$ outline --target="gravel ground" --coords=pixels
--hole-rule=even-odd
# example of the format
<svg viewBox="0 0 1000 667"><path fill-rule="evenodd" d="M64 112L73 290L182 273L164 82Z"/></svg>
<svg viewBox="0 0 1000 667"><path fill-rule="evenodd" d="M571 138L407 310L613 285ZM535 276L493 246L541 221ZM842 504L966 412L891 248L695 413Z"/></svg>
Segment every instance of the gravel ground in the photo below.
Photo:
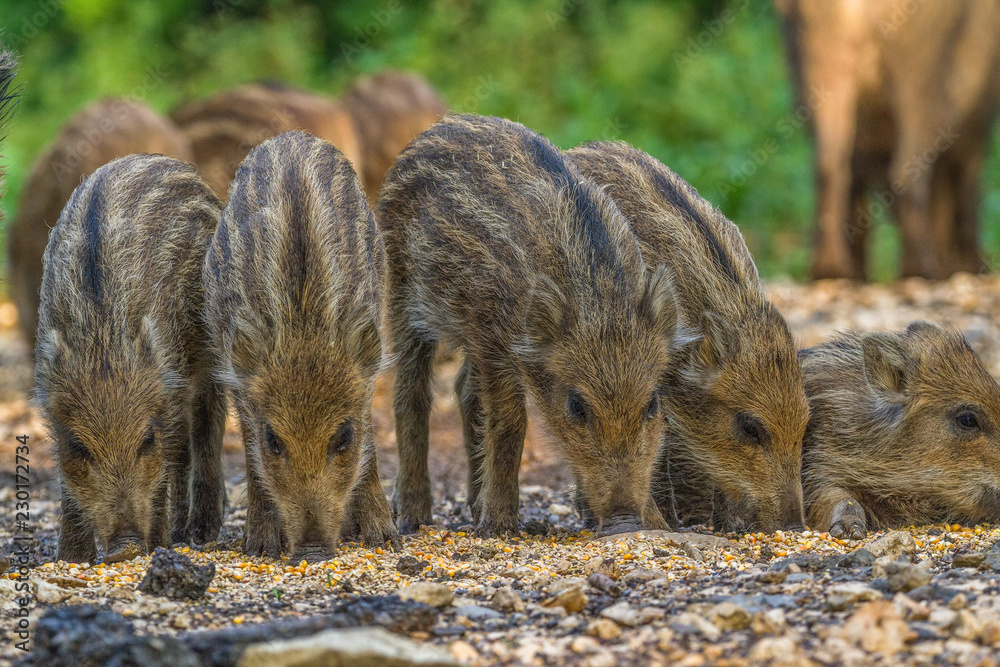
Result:
<svg viewBox="0 0 1000 667"><path fill-rule="evenodd" d="M94 604L124 615L138 632L183 636L285 618L329 614L362 597L393 595L430 604L437 610L426 628L407 632L412 640L439 646L464 664L698 665L815 664L996 664L1000 640L1000 526L934 525L876 534L858 542L833 539L821 532L714 536L704 529L673 533L651 532L600 539L585 531L571 506L572 488L551 451L532 431L526 444L522 478L522 535L508 540L473 539L462 495L465 475L458 418L448 387L455 370L454 360L442 359L437 406L432 418L432 470L436 485L435 525L406 540L400 553L345 543L334 560L309 564L244 557L237 549L246 511L239 442L234 430L227 436L229 513L220 541L202 551L179 549L197 564L215 563L216 574L203 598L180 602L135 591L151 558L111 564L53 563L58 510L43 430L26 397L31 375L25 348L15 339L9 304L0 304L0 453L4 459L0 504L12 519L1 524L0 541L11 544L15 500L13 481L15 435L29 434L31 446L32 625L54 605ZM994 375L1000 372L1000 332L993 314L1000 311L1000 279L960 276L942 284L910 281L894 285L858 287L833 281L809 286L772 284L773 297L803 345L813 345L840 328L901 328L912 319L927 318L963 329ZM0 664L21 656L14 646L17 608L13 574L0 581L0 620L5 637ZM387 489L395 468L389 395L383 386L376 403L382 473Z"/></svg>

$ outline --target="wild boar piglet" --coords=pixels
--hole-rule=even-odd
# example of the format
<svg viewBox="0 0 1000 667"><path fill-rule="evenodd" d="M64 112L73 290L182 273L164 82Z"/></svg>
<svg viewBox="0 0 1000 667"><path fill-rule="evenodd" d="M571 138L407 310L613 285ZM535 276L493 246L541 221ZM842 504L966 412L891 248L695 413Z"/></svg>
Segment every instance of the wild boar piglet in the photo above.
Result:
<svg viewBox="0 0 1000 667"><path fill-rule="evenodd" d="M926 321L915 321L902 332L846 333L800 353L812 412L803 452L803 482L810 527L839 537L862 538L871 530L943 521L970 523L1000 520L1000 387L961 334Z"/></svg>
<svg viewBox="0 0 1000 667"><path fill-rule="evenodd" d="M646 265L626 221L612 200L579 173L547 139L512 121L469 115L448 116L417 137L399 157L383 185L377 213L385 235L389 266L391 336L397 360L394 403L400 464L394 499L399 529L408 533L431 521L431 486L427 467L432 358L439 341L465 353L456 385L470 465L469 497L478 536L490 536L518 530L518 476L526 425L526 398L531 395L546 428L573 473L602 532L609 533L666 526L650 495L650 479L662 432L659 382L670 360L677 310L667 270Z"/></svg>
<svg viewBox="0 0 1000 667"><path fill-rule="evenodd" d="M661 377L662 414L666 423L663 448L653 480L654 496L667 520L678 523L712 522L719 531L766 531L800 528L804 522L800 473L802 438L809 415L794 341L782 315L768 299L752 259L738 228L671 170L652 157L622 142L596 142L568 150L566 156L587 178L603 187L627 218L647 263L665 265L670 269L682 325L671 362Z"/></svg>
<svg viewBox="0 0 1000 667"><path fill-rule="evenodd" d="M215 539L223 521L224 499L221 459L226 408L223 388L212 379L212 363L202 322L201 268L222 204L189 164L159 155L132 155L102 166L76 189L55 225L45 252L35 366L36 397L49 424L59 467L62 505L58 558L74 562L94 562L99 549L108 557L134 543L146 551L178 541L204 543Z"/></svg>
<svg viewBox="0 0 1000 667"><path fill-rule="evenodd" d="M385 306L385 253L375 220L348 159L332 145L303 131L282 133L251 150L239 168L204 268L208 307L207 318L219 364L219 375L231 389L239 414L245 448L248 502L243 549L249 554L276 557L283 552L313 558L331 555L344 527L371 545L400 542L378 477L371 410L375 381L383 359L380 328Z"/></svg>

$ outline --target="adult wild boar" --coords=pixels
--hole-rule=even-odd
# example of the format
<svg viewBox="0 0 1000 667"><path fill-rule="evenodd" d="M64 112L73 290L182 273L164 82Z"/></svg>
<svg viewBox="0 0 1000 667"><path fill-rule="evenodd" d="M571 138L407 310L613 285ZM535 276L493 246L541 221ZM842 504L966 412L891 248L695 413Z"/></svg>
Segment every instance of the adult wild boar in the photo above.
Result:
<svg viewBox="0 0 1000 667"><path fill-rule="evenodd" d="M254 148L240 166L204 268L208 307L206 317L224 378L238 408L245 446L248 496L244 549L248 554L276 557L282 552L327 556L335 549L343 523L371 546L400 541L378 475L371 410L375 380L383 359L380 329L385 307L385 252L376 224L350 163L340 151L315 136L297 131L284 133Z"/></svg>
<svg viewBox="0 0 1000 667"><path fill-rule="evenodd" d="M807 110L814 140L817 193L817 232L812 276L865 279L865 245L872 219L868 198L875 191L876 206L890 209L902 232L902 275L943 278L957 271L980 271L983 266L978 246L980 181L991 129L1000 105L1000 3L995 0L957 0L950 2L921 2L910 0L775 0L784 20L790 62L803 110Z"/></svg>
<svg viewBox="0 0 1000 667"><path fill-rule="evenodd" d="M34 347L42 272L42 258L51 229L80 180L116 158L136 153L157 153L185 160L191 159L190 146L185 138L173 124L146 106L123 99L106 99L88 106L68 120L48 147L35 162L20 192L18 209L7 235L10 295L18 311L20 326L25 339Z"/></svg>
<svg viewBox="0 0 1000 667"><path fill-rule="evenodd" d="M1000 520L1000 388L961 334L929 322L916 321L901 332L847 333L800 353L811 412L803 450L803 483L810 527L840 537L863 538L867 531L944 521L971 523Z"/></svg>
<svg viewBox="0 0 1000 667"><path fill-rule="evenodd" d="M664 164L625 143L596 142L566 151L566 157L590 180L603 187L624 214L648 264L668 266L684 330L671 363L662 376L662 410L666 425L662 453L654 480L655 495L666 518L681 523L712 516L717 530L765 531L802 526L803 516L800 476L801 443L809 415L795 345L784 318L768 300L750 254L737 227Z"/></svg>
<svg viewBox="0 0 1000 667"><path fill-rule="evenodd" d="M478 536L491 536L516 531L518 524L518 476L526 425L526 399L530 394L604 533L666 526L650 495L650 478L662 431L658 384L670 359L677 312L667 270L645 266L637 243L615 203L581 175L548 140L513 121L470 115L449 116L420 135L402 152L384 182L377 212L385 237L389 268L391 336L397 363L394 406L400 463L394 499L399 530L408 533L431 521L431 490L427 464L431 368L437 342L465 353L457 385L470 464L469 495Z"/></svg>
<svg viewBox="0 0 1000 667"><path fill-rule="evenodd" d="M227 196L229 185L242 161L255 146L286 131L305 130L333 144L350 160L356 171L361 171L363 155L351 115L332 99L277 83L257 83L223 91L207 98L184 104L170 114L192 144L193 158L203 176L223 199Z"/></svg>
<svg viewBox="0 0 1000 667"><path fill-rule="evenodd" d="M98 549L111 554L133 543L147 551L178 541L204 543L215 539L222 524L224 497L221 460L226 409L223 390L212 378L213 367L202 322L201 266L222 205L190 164L162 156L132 155L102 166L76 189L55 225L45 252L35 371L36 395L50 428L60 472L62 506L58 559L93 563Z"/></svg>

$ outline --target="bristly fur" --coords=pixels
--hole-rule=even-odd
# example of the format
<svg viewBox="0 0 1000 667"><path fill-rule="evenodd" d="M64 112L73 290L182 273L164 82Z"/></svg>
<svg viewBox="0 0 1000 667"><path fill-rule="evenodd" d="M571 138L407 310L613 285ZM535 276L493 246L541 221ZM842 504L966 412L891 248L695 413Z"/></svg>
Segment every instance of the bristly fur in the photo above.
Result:
<svg viewBox="0 0 1000 667"><path fill-rule="evenodd" d="M373 546L399 542L378 477L371 410L375 379L382 360L380 329L385 310L385 252L377 226L349 161L337 148L314 136L299 131L283 133L253 149L240 166L204 268L210 330L219 360L219 377L229 384L239 411L246 455L249 503L244 542L247 553L276 555L301 549L333 552L344 522ZM337 449L348 429L353 435L348 446Z"/></svg>
<svg viewBox="0 0 1000 667"><path fill-rule="evenodd" d="M621 142L596 142L566 151L567 158L589 179L603 187L629 221L647 264L668 266L679 307L681 324L674 361L663 377L663 407L667 426L662 455L653 484L664 515L678 522L705 521L714 513L717 530L770 530L802 524L802 505L799 472L802 436L809 417L794 342L784 319L768 300L751 257L738 228L695 191L688 183L650 156ZM752 422L760 437L748 438L743 427Z"/></svg>
<svg viewBox="0 0 1000 667"><path fill-rule="evenodd" d="M655 399L657 384L669 360L677 313L668 277L645 266L637 243L615 203L580 174L549 141L515 122L472 115L453 115L426 130L403 151L384 182L378 209L389 259L392 343L397 357L395 409L400 468L394 497L399 528L408 532L431 520L431 496L427 465L431 362L438 341L466 353L457 385L470 464L470 500L480 536L517 530L517 477L524 436L526 395L531 395L599 522L610 526L665 526L649 495L649 479L662 428Z"/></svg>
<svg viewBox="0 0 1000 667"><path fill-rule="evenodd" d="M359 173L363 170L363 155L352 118L336 100L273 82L252 84L220 92L210 97L185 104L171 112L171 118L183 131L192 145L194 161L205 179L222 198L226 198L231 181L242 161L255 146L286 131L301 130L310 132L336 146L349 160Z"/></svg>
<svg viewBox="0 0 1000 667"><path fill-rule="evenodd" d="M369 201L375 202L383 179L399 153L412 139L447 113L447 106L431 85L419 75L405 72L383 71L374 76L362 78L354 82L341 96L344 106L350 114L357 129L363 160L362 167L359 171Z"/></svg>
<svg viewBox="0 0 1000 667"><path fill-rule="evenodd" d="M904 332L846 333L800 353L812 412L803 451L803 481L810 526L814 529L859 537L872 530L945 521L976 522L1000 520L1000 388L961 334L927 322L913 322ZM974 415L979 428L963 428L955 419L966 411Z"/></svg>
<svg viewBox="0 0 1000 667"><path fill-rule="evenodd" d="M82 179L113 159L137 153L158 153L185 160L191 160L191 152L187 140L173 124L145 106L121 99L109 99L92 104L70 118L50 145L35 162L21 190L17 215L13 219L7 238L7 248L10 270L8 275L11 297L18 310L20 325L25 339L34 348L42 270L42 257L52 228L69 198Z"/></svg>
<svg viewBox="0 0 1000 667"><path fill-rule="evenodd" d="M36 399L47 419L56 448L62 482L62 516L58 558L74 562L94 562L95 544L111 551L132 540L149 550L178 541L202 543L215 539L221 526L224 497L221 461L226 406L221 389L211 379L212 364L202 323L201 266L222 205L190 164L162 156L132 155L102 166L75 190L55 226L45 252L35 371Z"/></svg>

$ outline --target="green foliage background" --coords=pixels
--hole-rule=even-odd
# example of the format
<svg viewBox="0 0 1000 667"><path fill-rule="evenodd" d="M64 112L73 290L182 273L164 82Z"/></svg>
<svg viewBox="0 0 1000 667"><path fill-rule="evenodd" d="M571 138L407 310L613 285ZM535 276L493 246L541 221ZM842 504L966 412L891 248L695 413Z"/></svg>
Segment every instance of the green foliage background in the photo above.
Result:
<svg viewBox="0 0 1000 667"><path fill-rule="evenodd" d="M274 78L335 95L357 76L387 67L415 70L427 76L455 110L507 116L541 132L563 147L601 138L624 139L660 158L739 224L763 274L804 278L809 264L813 202L811 148L789 82L777 17L767 0L375 0L371 2L326 2L302 0L5 0L0 5L0 41L21 52L23 96L4 151L9 162L8 195L2 202L8 217L14 213L20 188L33 160L68 116L90 101L107 95L130 95L165 113L182 101L248 81ZM983 219L987 256L1000 258L1000 151L994 150L987 170ZM885 280L895 275L897 234L890 224L875 227L874 275Z"/></svg>

